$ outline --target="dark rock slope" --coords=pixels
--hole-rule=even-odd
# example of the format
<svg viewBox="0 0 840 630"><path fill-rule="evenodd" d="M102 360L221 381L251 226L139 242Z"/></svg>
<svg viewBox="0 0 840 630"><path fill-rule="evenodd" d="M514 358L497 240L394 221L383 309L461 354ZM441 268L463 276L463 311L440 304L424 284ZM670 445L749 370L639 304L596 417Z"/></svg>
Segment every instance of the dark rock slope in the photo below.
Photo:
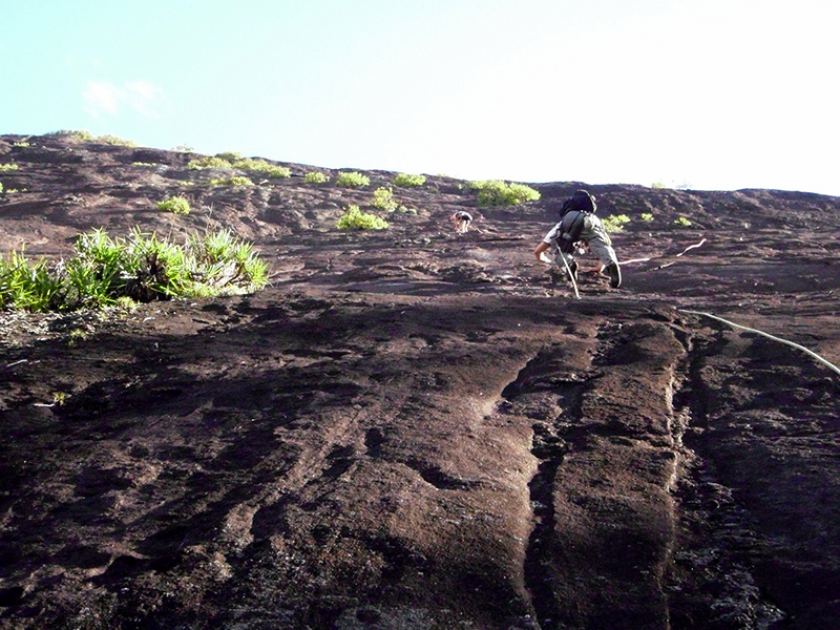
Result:
<svg viewBox="0 0 840 630"><path fill-rule="evenodd" d="M420 189L394 189L397 200L412 211L391 213L389 230L346 233L334 228L343 208L354 203L369 211L373 189L390 184L395 173L367 172L372 185L356 190L304 183L308 171L337 172L290 163L291 177L246 187L208 186L211 173L186 168L192 154L75 141L69 137L2 136L0 163L19 167L0 171L0 247L55 261L70 254L77 234L98 227L123 237L135 226L177 240L222 225L253 242L272 268L272 288L250 296L151 303L129 313L40 315L0 312L0 628L302 630L620 630L834 630L840 626L840 373L803 350L720 322L704 312L800 344L835 366L840 364L840 264L837 256L840 198L776 191L703 192L593 185L601 217L625 214L632 220L613 240L624 266L624 285L611 291L592 258L583 258L579 300L531 254L576 182L539 184L540 201L508 208L478 208L467 182L432 176ZM455 235L446 219L457 208L473 212L478 231ZM155 204L175 193L190 198L190 215L162 213Z"/></svg>

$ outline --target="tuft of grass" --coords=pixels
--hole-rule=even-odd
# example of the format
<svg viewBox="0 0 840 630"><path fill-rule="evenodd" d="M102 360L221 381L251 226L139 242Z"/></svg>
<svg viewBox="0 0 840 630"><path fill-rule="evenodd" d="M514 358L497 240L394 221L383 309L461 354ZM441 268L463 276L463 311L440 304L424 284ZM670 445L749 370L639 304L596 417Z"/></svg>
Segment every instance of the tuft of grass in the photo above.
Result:
<svg viewBox="0 0 840 630"><path fill-rule="evenodd" d="M180 297L206 297L223 294L238 294L256 291L268 284L268 267L253 250L251 245L242 241L226 230L208 232L203 239L194 235L183 247L135 228L128 239L113 239L100 229L78 236L74 257L51 270L43 260L31 264L22 252L14 252L7 258L0 258L0 307L34 311L66 311L87 308L99 309L113 306L128 307L136 303Z"/></svg>
<svg viewBox="0 0 840 630"><path fill-rule="evenodd" d="M345 209L345 213L340 217L337 223L338 229L346 230L349 229L359 230L376 229L385 229L390 226L386 221L375 215L370 213L363 213L357 205L350 205Z"/></svg>
<svg viewBox="0 0 840 630"><path fill-rule="evenodd" d="M237 169L256 172L270 178L288 178L291 174L290 168L273 165L262 159L243 158L233 162L232 166Z"/></svg>
<svg viewBox="0 0 840 630"><path fill-rule="evenodd" d="M323 184L329 181L329 177L321 172L307 172L304 177L304 182L308 184Z"/></svg>
<svg viewBox="0 0 840 630"><path fill-rule="evenodd" d="M641 215L641 219L645 222L652 222L654 218L653 214L649 213L642 213Z"/></svg>
<svg viewBox="0 0 840 630"><path fill-rule="evenodd" d="M215 156L204 156L202 157L193 159L188 164L188 169L193 170L198 170L210 168L221 168L228 169L232 168L231 162L225 159Z"/></svg>
<svg viewBox="0 0 840 630"><path fill-rule="evenodd" d="M512 206L540 199L540 193L534 189L525 185L513 183L508 184L500 180L486 180L484 181L475 181L470 183L471 188L478 191L477 196L477 202L480 207L497 206Z"/></svg>
<svg viewBox="0 0 840 630"><path fill-rule="evenodd" d="M374 191L371 203L372 206L377 208L391 212L397 209L398 204L394 198L392 189L381 187Z"/></svg>
<svg viewBox="0 0 840 630"><path fill-rule="evenodd" d="M228 151L226 152L222 152L215 154L215 157L225 160L232 163L238 160L243 159L243 155L239 152L235 151Z"/></svg>
<svg viewBox="0 0 840 630"><path fill-rule="evenodd" d="M677 227L686 228L691 226L692 222L685 217L681 216L674 221L674 223Z"/></svg>
<svg viewBox="0 0 840 630"><path fill-rule="evenodd" d="M19 169L19 165L12 163L8 163L6 164L0 164L0 172L5 171L12 171L17 170Z"/></svg>
<svg viewBox="0 0 840 630"><path fill-rule="evenodd" d="M157 203L157 208L162 211L185 215L190 213L191 210L189 202L185 197L179 196L168 197L166 200Z"/></svg>
<svg viewBox="0 0 840 630"><path fill-rule="evenodd" d="M395 176L393 183L395 186L408 188L415 187L420 187L427 181L424 175L413 175L400 173Z"/></svg>
<svg viewBox="0 0 840 630"><path fill-rule="evenodd" d="M254 184L250 178L242 176L231 176L229 177L217 178L211 179L208 183L212 186L253 186Z"/></svg>
<svg viewBox="0 0 840 630"><path fill-rule="evenodd" d="M358 188L370 185L370 179L362 173L356 172L340 172L336 180L336 186L350 188Z"/></svg>
<svg viewBox="0 0 840 630"><path fill-rule="evenodd" d="M138 145L132 141L123 139L113 135L103 135L94 138L94 141L97 142L115 146L134 147Z"/></svg>
<svg viewBox="0 0 840 630"><path fill-rule="evenodd" d="M605 230L609 233L623 231L625 225L627 225L631 221L630 217L624 214L619 215L611 215L601 220Z"/></svg>

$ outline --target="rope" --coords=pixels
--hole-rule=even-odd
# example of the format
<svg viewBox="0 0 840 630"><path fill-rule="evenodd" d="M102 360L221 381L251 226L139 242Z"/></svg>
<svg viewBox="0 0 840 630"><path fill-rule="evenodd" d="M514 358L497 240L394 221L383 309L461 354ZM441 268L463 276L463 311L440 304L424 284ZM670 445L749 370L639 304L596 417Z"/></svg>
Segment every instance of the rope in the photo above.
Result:
<svg viewBox="0 0 840 630"><path fill-rule="evenodd" d="M807 348L795 343L769 334L759 330L739 325L717 316L708 313L689 310L677 309L681 312L703 316L719 321L732 327L761 335L770 339L798 349L804 352L819 362L840 375L840 369L836 366Z"/></svg>

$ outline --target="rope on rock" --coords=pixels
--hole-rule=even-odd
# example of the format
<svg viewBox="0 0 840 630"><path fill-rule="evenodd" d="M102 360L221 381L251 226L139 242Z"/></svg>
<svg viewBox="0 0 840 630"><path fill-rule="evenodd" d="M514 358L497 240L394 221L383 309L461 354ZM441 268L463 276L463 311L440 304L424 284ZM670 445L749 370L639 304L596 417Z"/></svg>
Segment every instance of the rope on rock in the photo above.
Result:
<svg viewBox="0 0 840 630"><path fill-rule="evenodd" d="M840 375L840 368L803 346L756 329L740 325L720 317L708 313L681 309L676 309L680 312L703 316L716 320L737 329L755 333L773 340L803 351L810 356L833 371Z"/></svg>

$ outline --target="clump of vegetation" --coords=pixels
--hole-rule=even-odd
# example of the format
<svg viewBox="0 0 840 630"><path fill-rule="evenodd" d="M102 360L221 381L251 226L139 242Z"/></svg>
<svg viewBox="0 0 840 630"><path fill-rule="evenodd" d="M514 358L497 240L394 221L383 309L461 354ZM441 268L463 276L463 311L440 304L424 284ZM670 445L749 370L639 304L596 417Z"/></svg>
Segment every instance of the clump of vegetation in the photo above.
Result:
<svg viewBox="0 0 840 630"><path fill-rule="evenodd" d="M232 168L231 162L226 159L216 156L204 156L202 157L193 159L188 164L188 169L194 170L198 170L210 168L221 168L228 169Z"/></svg>
<svg viewBox="0 0 840 630"><path fill-rule="evenodd" d="M370 185L370 179L362 173L356 172L341 172L336 179L336 185L341 187L354 188L358 188Z"/></svg>
<svg viewBox="0 0 840 630"><path fill-rule="evenodd" d="M94 138L94 141L106 144L117 146L134 147L138 145L132 141L123 139L113 135L103 135Z"/></svg>
<svg viewBox="0 0 840 630"><path fill-rule="evenodd" d="M388 222L373 214L361 212L360 208L356 205L350 205L345 209L345 213L340 217L337 223L338 229L346 230L347 229L363 230L372 229L385 229L389 227Z"/></svg>
<svg viewBox="0 0 840 630"><path fill-rule="evenodd" d="M2 182L0 182L0 193L2 193L4 192L4 188Z"/></svg>
<svg viewBox="0 0 840 630"><path fill-rule="evenodd" d="M273 165L264 160L260 159L243 158L235 161L232 164L233 168L250 171L257 172L269 178L288 178L291 174L290 168Z"/></svg>
<svg viewBox="0 0 840 630"><path fill-rule="evenodd" d="M162 211L185 215L190 213L191 210L189 202L185 197L179 196L168 197L166 200L157 203L157 208Z"/></svg>
<svg viewBox="0 0 840 630"><path fill-rule="evenodd" d="M73 257L51 269L43 259L33 263L27 260L23 252L12 252L8 258L0 258L0 308L34 311L67 311L89 308L95 309L135 302L147 302L182 297L203 297L254 292L268 284L268 266L258 258L251 245L240 240L226 230L210 232L203 238L191 237L183 247L135 229L128 239L112 239L102 229L79 235Z"/></svg>
<svg viewBox="0 0 840 630"><path fill-rule="evenodd" d="M45 135L57 137L68 137L87 142L96 142L118 146L133 147L137 145L134 142L120 138L116 136L107 134L99 136L95 136L89 132L84 130L60 130Z"/></svg>
<svg viewBox="0 0 840 630"><path fill-rule="evenodd" d="M133 161L132 166L141 167L154 167L159 166L155 163L143 162L134 162Z"/></svg>
<svg viewBox="0 0 840 630"><path fill-rule="evenodd" d="M24 148L29 147L32 145L27 141L18 141L20 142L16 142L11 146L18 148Z"/></svg>
<svg viewBox="0 0 840 630"><path fill-rule="evenodd" d="M225 152L218 153L214 156L230 162L232 162L243 159L243 155L239 152L233 151L229 151Z"/></svg>
<svg viewBox="0 0 840 630"><path fill-rule="evenodd" d="M478 205L483 207L492 206L512 206L540 199L540 193L534 189L525 185L513 183L508 184L500 180L487 180L485 181L475 181L470 183L471 188L478 191L477 199Z"/></svg>
<svg viewBox="0 0 840 630"><path fill-rule="evenodd" d="M641 215L641 219L645 222L652 222L654 218L652 213L642 213Z"/></svg>
<svg viewBox="0 0 840 630"><path fill-rule="evenodd" d="M625 225L627 225L631 221L630 217L624 214L619 215L611 215L601 220L607 233L614 232L619 232L623 230Z"/></svg>
<svg viewBox="0 0 840 630"><path fill-rule="evenodd" d="M10 171L17 170L19 169L19 165L12 163L8 163L6 164L0 164L0 172L5 171Z"/></svg>
<svg viewBox="0 0 840 630"><path fill-rule="evenodd" d="M400 173L395 176L393 183L395 186L408 188L413 187L420 187L425 183L426 179L424 175L413 175Z"/></svg>
<svg viewBox="0 0 840 630"><path fill-rule="evenodd" d="M208 183L212 186L254 186L253 181L247 177L241 176L231 176L229 177L217 178L211 179Z"/></svg>
<svg viewBox="0 0 840 630"><path fill-rule="evenodd" d="M381 187L374 191L371 205L377 208L391 212L397 209L398 204L394 198L392 189Z"/></svg>
<svg viewBox="0 0 840 630"><path fill-rule="evenodd" d="M304 178L304 182L308 184L321 184L325 183L329 181L329 177L323 173L315 171L317 172L309 172L305 174Z"/></svg>
<svg viewBox="0 0 840 630"><path fill-rule="evenodd" d="M692 222L685 217L681 216L674 221L675 225L682 228L686 228L691 226Z"/></svg>

